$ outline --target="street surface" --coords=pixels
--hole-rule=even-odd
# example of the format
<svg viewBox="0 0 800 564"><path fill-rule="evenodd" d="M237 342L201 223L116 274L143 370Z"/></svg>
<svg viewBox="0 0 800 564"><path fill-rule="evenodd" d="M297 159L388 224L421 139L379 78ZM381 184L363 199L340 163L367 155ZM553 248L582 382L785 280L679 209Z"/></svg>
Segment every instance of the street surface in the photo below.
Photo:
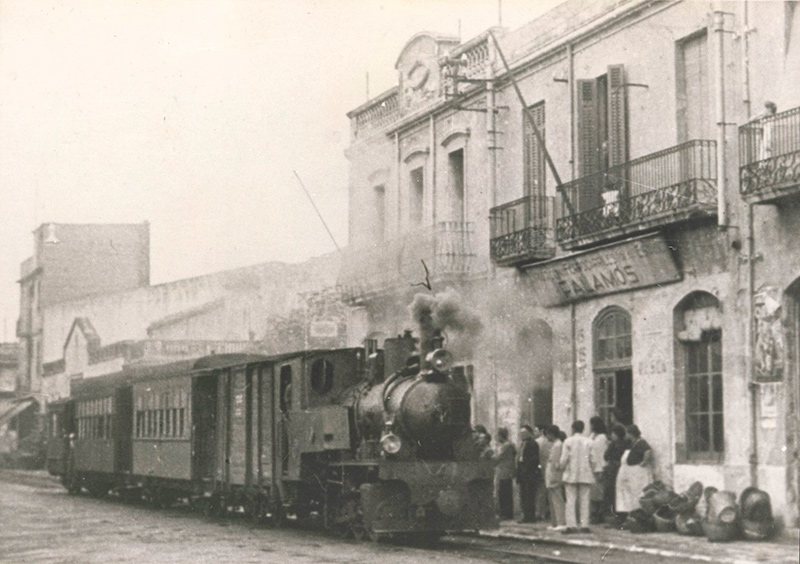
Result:
<svg viewBox="0 0 800 564"><path fill-rule="evenodd" d="M161 510L139 505L126 505L114 498L96 499L87 495L70 496L48 477L9 476L0 472L0 564L69 563L242 563L315 563L330 564L434 562L440 564L483 562L618 562L628 564L642 562L643 555L552 545L535 547L532 543L470 537L449 537L434 548L427 548L336 539L321 531L290 528L277 530L253 525L243 518L211 520L182 507ZM681 562L674 559L654 558L646 562Z"/></svg>

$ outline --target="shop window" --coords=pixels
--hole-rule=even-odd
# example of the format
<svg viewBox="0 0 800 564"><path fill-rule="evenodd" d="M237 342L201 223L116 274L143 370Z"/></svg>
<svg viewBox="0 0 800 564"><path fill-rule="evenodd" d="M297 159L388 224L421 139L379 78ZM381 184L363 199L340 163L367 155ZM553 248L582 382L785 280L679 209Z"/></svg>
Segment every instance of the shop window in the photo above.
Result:
<svg viewBox="0 0 800 564"><path fill-rule="evenodd" d="M725 450L723 394L724 388L722 358L722 320L720 303L713 295L703 292L696 292L684 298L675 311L676 349L675 353L676 375L676 420L683 423L676 427L676 451L678 462L722 463Z"/></svg>
<svg viewBox="0 0 800 564"><path fill-rule="evenodd" d="M311 386L314 391L320 394L328 393L333 388L334 378L334 367L333 363L325 359L318 359L312 364L311 371Z"/></svg>
<svg viewBox="0 0 800 564"><path fill-rule="evenodd" d="M690 454L720 453L724 452L724 440L722 387L721 330L703 331L700 341L685 343L686 365L686 427L687 449Z"/></svg>
<svg viewBox="0 0 800 564"><path fill-rule="evenodd" d="M632 337L630 313L618 307L611 307L602 311L595 320L593 330L594 349L593 364L595 383L595 402L597 414L609 423L611 410L615 411L619 420L627 424L633 422L633 391L631 357L632 359Z"/></svg>

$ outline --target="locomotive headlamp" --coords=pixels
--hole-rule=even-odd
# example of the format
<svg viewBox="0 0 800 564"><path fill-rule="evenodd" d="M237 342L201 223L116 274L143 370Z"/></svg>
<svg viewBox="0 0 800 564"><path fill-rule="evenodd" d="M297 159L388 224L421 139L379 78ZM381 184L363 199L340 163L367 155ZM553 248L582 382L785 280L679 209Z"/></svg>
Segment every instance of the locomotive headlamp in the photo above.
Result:
<svg viewBox="0 0 800 564"><path fill-rule="evenodd" d="M452 365L453 357L451 353L444 349L436 349L427 355L426 361L430 367L439 372L445 372L449 370Z"/></svg>
<svg viewBox="0 0 800 564"><path fill-rule="evenodd" d="M387 431L382 437L380 441L381 446L387 454L397 454L400 450L402 446L402 442L400 438L396 435L390 431Z"/></svg>

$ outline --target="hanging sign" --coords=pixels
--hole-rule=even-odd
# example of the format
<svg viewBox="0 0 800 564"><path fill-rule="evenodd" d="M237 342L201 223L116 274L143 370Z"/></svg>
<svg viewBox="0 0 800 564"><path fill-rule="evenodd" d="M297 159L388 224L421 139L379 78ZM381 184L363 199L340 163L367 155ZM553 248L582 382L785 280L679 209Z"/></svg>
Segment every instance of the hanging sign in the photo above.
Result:
<svg viewBox="0 0 800 564"><path fill-rule="evenodd" d="M553 306L590 299L599 296L679 281L682 277L671 251L661 235L649 235L539 264L527 269L525 278L542 305Z"/></svg>

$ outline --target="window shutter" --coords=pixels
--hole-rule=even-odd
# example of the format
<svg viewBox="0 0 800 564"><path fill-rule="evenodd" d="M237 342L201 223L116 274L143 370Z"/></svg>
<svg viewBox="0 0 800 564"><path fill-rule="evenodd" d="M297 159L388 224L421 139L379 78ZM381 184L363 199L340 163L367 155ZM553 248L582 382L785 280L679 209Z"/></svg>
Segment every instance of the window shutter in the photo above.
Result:
<svg viewBox="0 0 800 564"><path fill-rule="evenodd" d="M599 171L598 155L597 86L594 79L582 79L577 81L578 95L578 149L579 177L585 178ZM575 211L583 211L596 205L598 195L593 188L594 184L590 182L580 182L577 193L570 194Z"/></svg>
<svg viewBox="0 0 800 564"><path fill-rule="evenodd" d="M609 166L611 167L625 163L628 159L626 94L624 70L624 65L610 65L607 72L608 80L608 133L609 155Z"/></svg>
<svg viewBox="0 0 800 564"><path fill-rule="evenodd" d="M597 90L595 80L577 80L579 102L578 109L578 133L579 173L581 177L587 176L598 171L597 153L597 130L596 107L596 94Z"/></svg>
<svg viewBox="0 0 800 564"><path fill-rule="evenodd" d="M526 117L523 115L524 146L525 186L525 195L536 196L543 196L545 192L545 173L544 150L540 145L533 130ZM543 102L528 108L543 139L545 135L545 106Z"/></svg>

